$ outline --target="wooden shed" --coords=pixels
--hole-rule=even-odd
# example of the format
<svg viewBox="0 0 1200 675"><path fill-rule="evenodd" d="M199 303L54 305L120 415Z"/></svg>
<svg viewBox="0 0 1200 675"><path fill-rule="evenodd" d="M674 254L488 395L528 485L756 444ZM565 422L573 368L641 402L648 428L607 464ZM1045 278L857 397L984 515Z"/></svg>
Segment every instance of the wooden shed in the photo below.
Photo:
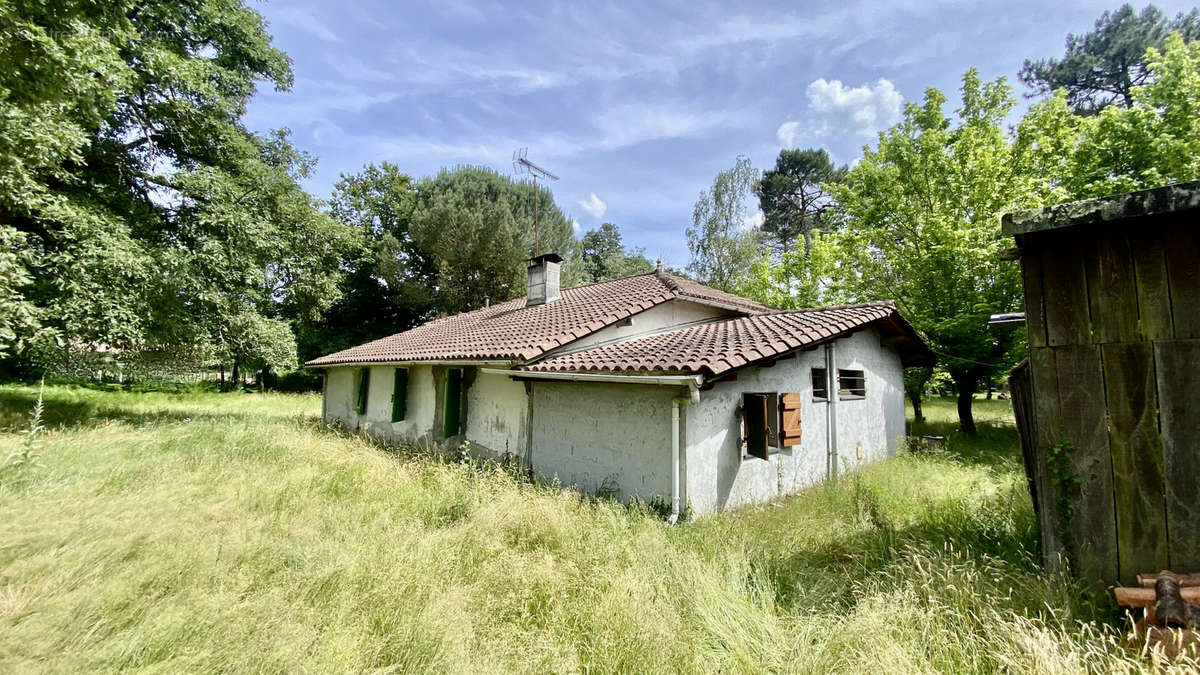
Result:
<svg viewBox="0 0 1200 675"><path fill-rule="evenodd" d="M1077 574L1100 585L1135 582L1137 573L1168 569L1200 572L1200 181L1005 215L1002 231L1015 238L1022 267L1029 351L1029 362L1013 374L1014 400L1047 563L1054 564L1064 550Z"/></svg>

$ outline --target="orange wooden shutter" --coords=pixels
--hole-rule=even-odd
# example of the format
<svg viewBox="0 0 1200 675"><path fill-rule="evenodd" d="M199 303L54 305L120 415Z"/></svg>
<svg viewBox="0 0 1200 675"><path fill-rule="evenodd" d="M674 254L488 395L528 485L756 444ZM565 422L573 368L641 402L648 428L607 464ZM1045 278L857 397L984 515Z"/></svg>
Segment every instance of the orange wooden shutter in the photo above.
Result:
<svg viewBox="0 0 1200 675"><path fill-rule="evenodd" d="M800 444L802 439L801 418L801 395L797 393L784 393L780 398L781 421L780 442L780 447L791 447Z"/></svg>

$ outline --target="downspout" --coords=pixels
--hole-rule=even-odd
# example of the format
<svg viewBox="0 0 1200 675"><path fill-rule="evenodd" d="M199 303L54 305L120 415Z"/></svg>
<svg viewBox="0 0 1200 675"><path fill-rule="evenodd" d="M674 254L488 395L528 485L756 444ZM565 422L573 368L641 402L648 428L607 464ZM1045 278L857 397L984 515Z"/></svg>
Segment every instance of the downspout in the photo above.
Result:
<svg viewBox="0 0 1200 675"><path fill-rule="evenodd" d="M680 440L679 436L680 402L674 398L671 403L671 456L672 470L671 487L672 509L669 522L674 525L678 520L680 512L680 491L679 487L680 465Z"/></svg>
<svg viewBox="0 0 1200 675"><path fill-rule="evenodd" d="M686 396L673 399L671 407L671 432L672 446L671 450L672 472L672 509L669 521L672 525L677 523L680 515L681 489L680 474L682 447L680 440L680 430L681 410L687 405L699 402L699 390L690 387Z"/></svg>
<svg viewBox="0 0 1200 675"><path fill-rule="evenodd" d="M827 387L827 479L836 480L838 474L837 459L838 461L837 424L838 378L837 378L834 341L826 342L825 351Z"/></svg>

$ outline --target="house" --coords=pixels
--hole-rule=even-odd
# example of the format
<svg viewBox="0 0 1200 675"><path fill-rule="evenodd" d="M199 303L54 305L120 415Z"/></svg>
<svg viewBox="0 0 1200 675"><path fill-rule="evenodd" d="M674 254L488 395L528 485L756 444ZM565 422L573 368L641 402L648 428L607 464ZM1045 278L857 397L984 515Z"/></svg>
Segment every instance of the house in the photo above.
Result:
<svg viewBox="0 0 1200 675"><path fill-rule="evenodd" d="M538 475L590 492L670 502L676 514L683 503L698 513L769 500L890 454L904 433L903 367L933 364L933 354L889 302L784 312L659 270L560 291L559 256L548 253L529 262L527 297L428 322L414 329L309 361L306 366L325 370L323 417L383 438L410 442L469 443L471 448L518 459Z"/></svg>
<svg viewBox="0 0 1200 675"><path fill-rule="evenodd" d="M1029 359L1014 372L1011 382L1030 487L1040 522L1044 562L1055 567L1064 553L1073 572L1097 588L1136 583L1138 574L1168 569L1200 571L1200 391L1193 380L1200 354L1200 180L1148 190L1079 201L1005 215L1002 232L1013 237L1022 272Z"/></svg>

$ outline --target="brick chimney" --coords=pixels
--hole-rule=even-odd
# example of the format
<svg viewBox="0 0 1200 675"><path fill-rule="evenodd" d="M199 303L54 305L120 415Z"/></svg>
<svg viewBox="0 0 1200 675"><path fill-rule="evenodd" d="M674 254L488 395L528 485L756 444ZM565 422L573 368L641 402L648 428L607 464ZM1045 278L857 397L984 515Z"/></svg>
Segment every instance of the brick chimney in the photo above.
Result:
<svg viewBox="0 0 1200 675"><path fill-rule="evenodd" d="M560 298L560 265L563 259L557 253L547 253L530 259L527 274L527 298L526 307L550 303Z"/></svg>

